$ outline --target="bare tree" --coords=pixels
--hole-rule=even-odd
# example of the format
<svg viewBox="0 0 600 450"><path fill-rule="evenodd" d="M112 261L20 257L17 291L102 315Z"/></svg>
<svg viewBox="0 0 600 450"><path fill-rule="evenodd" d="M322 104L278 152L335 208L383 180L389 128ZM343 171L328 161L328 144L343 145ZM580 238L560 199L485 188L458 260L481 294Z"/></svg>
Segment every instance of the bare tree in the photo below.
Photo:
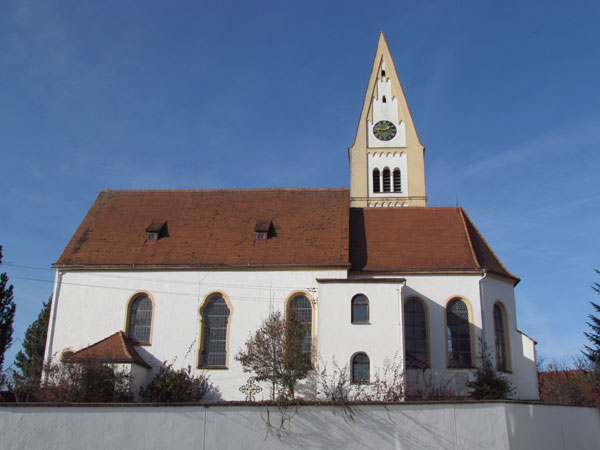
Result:
<svg viewBox="0 0 600 450"><path fill-rule="evenodd" d="M255 374L256 381L267 381L271 383L271 397L274 401L276 398L290 400L294 398L296 382L305 378L311 368L310 364L303 352L303 343L306 333L306 326L302 324L296 314L290 313L287 318L283 320L281 312L275 312L266 318L256 332L246 342L245 346L235 357L243 366L245 372L251 372Z"/></svg>

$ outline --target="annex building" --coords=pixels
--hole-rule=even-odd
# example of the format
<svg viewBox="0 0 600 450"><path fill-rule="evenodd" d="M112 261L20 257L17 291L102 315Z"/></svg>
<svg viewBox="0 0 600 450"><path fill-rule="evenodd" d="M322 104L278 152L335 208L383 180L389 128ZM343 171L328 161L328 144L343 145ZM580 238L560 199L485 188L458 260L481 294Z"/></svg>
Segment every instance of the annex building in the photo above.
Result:
<svg viewBox="0 0 600 450"><path fill-rule="evenodd" d="M225 400L244 400L241 388L250 376L233 357L271 311L296 312L309 329L305 339L306 356L313 364L336 362L349 367L354 381L368 382L385 361L398 356L408 373L424 371L450 383L462 393L483 342L490 349L494 365L513 382L517 399L538 399L534 341L517 329L514 288L520 279L504 267L461 207L428 207L426 202L423 146L419 140L383 33L379 39L354 141L348 152L350 167L350 189L293 189L101 191L55 265L56 277L45 359L93 360L130 367L137 386L147 383L163 363L207 372ZM260 395L269 398L267 386Z"/></svg>

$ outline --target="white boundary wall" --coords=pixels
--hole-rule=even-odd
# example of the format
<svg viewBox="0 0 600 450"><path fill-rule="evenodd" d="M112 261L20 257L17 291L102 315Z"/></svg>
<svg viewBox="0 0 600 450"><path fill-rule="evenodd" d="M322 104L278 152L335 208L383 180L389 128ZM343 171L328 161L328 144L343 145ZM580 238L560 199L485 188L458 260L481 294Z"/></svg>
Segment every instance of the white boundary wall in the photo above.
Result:
<svg viewBox="0 0 600 450"><path fill-rule="evenodd" d="M265 432L267 419L277 428L281 414L276 407L250 406L67 406L63 407L19 406L0 406L0 449L19 449L253 449L423 449L600 449L600 411L593 408L498 402L494 403L468 403L361 405L356 408L352 419L342 407L320 406L303 406L287 410L292 416L290 424L279 436Z"/></svg>

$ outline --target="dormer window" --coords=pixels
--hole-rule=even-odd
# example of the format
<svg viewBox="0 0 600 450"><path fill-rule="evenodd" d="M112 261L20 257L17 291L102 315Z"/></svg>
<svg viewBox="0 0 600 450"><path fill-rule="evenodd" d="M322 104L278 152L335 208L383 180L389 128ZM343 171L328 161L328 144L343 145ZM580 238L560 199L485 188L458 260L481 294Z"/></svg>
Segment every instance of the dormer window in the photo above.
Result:
<svg viewBox="0 0 600 450"><path fill-rule="evenodd" d="M256 223L254 230L255 238L255 242L266 242L269 238L274 236L275 232L274 227L272 221L268 220L261 220Z"/></svg>
<svg viewBox="0 0 600 450"><path fill-rule="evenodd" d="M167 236L167 222L152 222L146 229L146 243L154 243L161 238Z"/></svg>

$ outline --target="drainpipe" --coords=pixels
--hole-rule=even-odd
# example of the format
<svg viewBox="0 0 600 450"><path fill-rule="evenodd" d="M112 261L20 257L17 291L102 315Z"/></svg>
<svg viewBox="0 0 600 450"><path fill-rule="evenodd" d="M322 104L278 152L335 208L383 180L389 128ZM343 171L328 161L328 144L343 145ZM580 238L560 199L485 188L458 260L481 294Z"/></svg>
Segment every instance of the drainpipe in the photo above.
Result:
<svg viewBox="0 0 600 450"><path fill-rule="evenodd" d="M404 352L402 335L403 333L403 325L402 302L402 291L406 284L406 279L404 279L398 291L398 316L399 338L399 345L398 347L400 351L400 358L403 362L404 358Z"/></svg>
<svg viewBox="0 0 600 450"><path fill-rule="evenodd" d="M45 355L44 359L47 363L51 363L54 336L56 319L59 295L60 291L60 286L62 279L62 274L58 268L55 274L54 290L53 291L50 318L48 326L47 337L47 341L45 351Z"/></svg>
<svg viewBox="0 0 600 450"><path fill-rule="evenodd" d="M484 295L483 280L487 277L487 273L486 269L482 269L483 271L483 275L479 281L480 306L481 308L481 336L482 342L485 342L485 322L484 318L485 316L484 311L485 313L484 300ZM480 353L476 352L476 356ZM474 344L477 345L477 342Z"/></svg>

